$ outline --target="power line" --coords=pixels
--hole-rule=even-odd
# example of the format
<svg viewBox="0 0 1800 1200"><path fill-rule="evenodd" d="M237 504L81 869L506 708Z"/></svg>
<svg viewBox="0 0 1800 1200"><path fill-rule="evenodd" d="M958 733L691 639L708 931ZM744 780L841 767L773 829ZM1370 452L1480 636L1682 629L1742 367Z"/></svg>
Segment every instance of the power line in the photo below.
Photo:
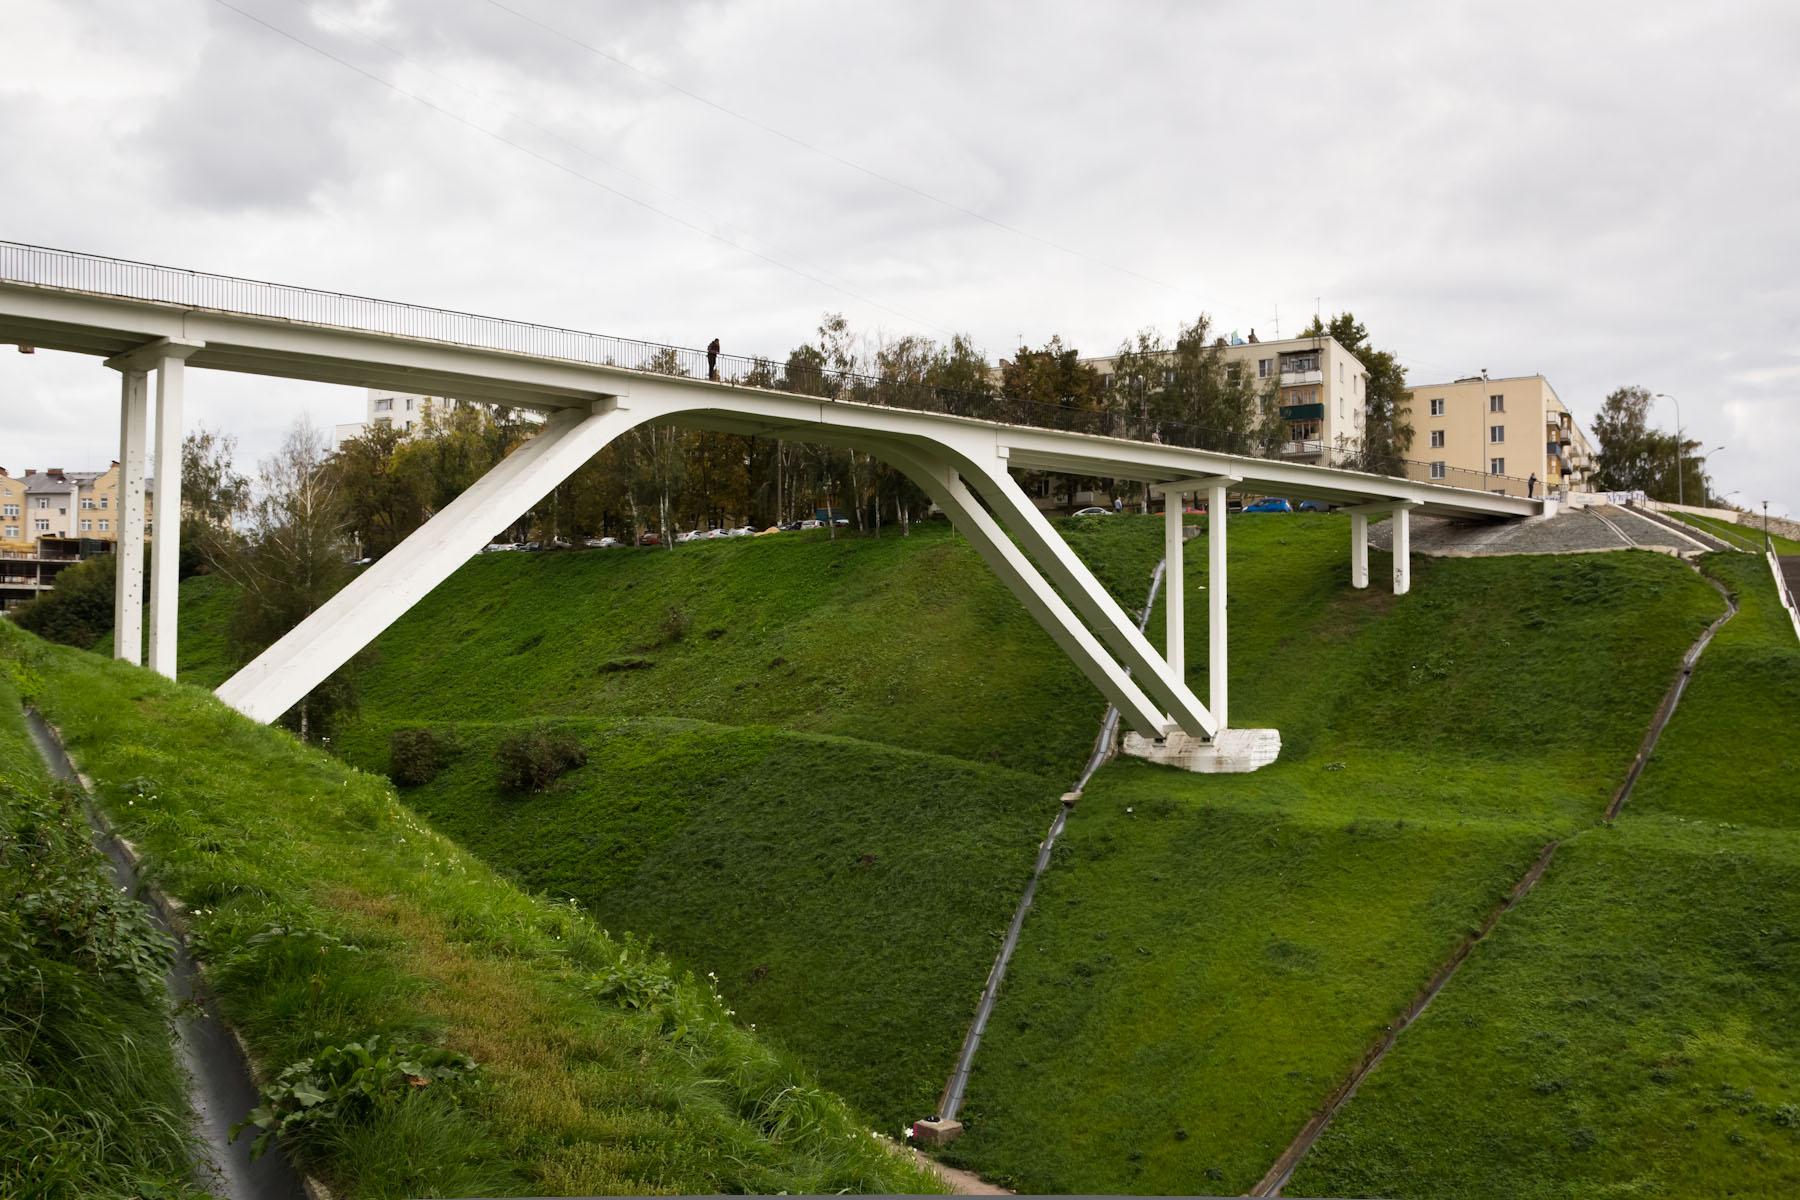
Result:
<svg viewBox="0 0 1800 1200"><path fill-rule="evenodd" d="M228 0L213 0L219 5L388 89L472 130L556 169L688 229L816 284L907 320L917 320L889 306L845 287L837 285L654 205L568 165L530 148L403 88L372 72L236 6ZM931 327L948 336L952 332L928 321Z"/></svg>
<svg viewBox="0 0 1800 1200"><path fill-rule="evenodd" d="M489 4L574 45L703 105L770 135L881 182L1010 233L1088 262L1180 294L1185 294L1185 288L1108 261L997 219L888 175L768 124L662 77L548 23L497 0L486 0Z"/></svg>

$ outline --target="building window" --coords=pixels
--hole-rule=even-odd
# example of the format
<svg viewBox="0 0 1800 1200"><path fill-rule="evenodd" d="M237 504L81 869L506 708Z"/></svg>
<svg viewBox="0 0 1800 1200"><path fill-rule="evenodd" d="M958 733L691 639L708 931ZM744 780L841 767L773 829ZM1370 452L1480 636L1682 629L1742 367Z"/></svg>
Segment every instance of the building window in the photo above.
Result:
<svg viewBox="0 0 1800 1200"><path fill-rule="evenodd" d="M1340 383L1346 382L1345 368L1345 364L1340 361L1339 365Z"/></svg>
<svg viewBox="0 0 1800 1200"><path fill-rule="evenodd" d="M1490 426L1490 444L1499 444L1504 442L1505 427L1501 425Z"/></svg>
<svg viewBox="0 0 1800 1200"><path fill-rule="evenodd" d="M109 506L109 497L102 495L99 499L99 508L103 510L107 509Z"/></svg>
<svg viewBox="0 0 1800 1200"><path fill-rule="evenodd" d="M1489 397L1491 413L1499 413L1504 412L1504 399L1503 394L1494 394Z"/></svg>
<svg viewBox="0 0 1800 1200"><path fill-rule="evenodd" d="M92 519L80 519L80 530L83 532L91 532L93 525Z"/></svg>
<svg viewBox="0 0 1800 1200"><path fill-rule="evenodd" d="M37 532L42 533L48 533L50 526L49 520L40 518L34 521L34 527Z"/></svg>
<svg viewBox="0 0 1800 1200"><path fill-rule="evenodd" d="M48 497L39 497L36 506L39 510L47 510L49 506Z"/></svg>
<svg viewBox="0 0 1800 1200"><path fill-rule="evenodd" d="M1504 458L1491 458L1489 462L1489 474L1505 475L1505 462Z"/></svg>
<svg viewBox="0 0 1800 1200"><path fill-rule="evenodd" d="M106 519L101 519L98 523L98 528L99 532L110 532L110 521Z"/></svg>
<svg viewBox="0 0 1800 1200"><path fill-rule="evenodd" d="M1258 359L1258 378L1267 378L1273 373L1275 360L1271 358Z"/></svg>
<svg viewBox="0 0 1800 1200"><path fill-rule="evenodd" d="M18 504L4 504L3 515L9 517L18 517L20 512Z"/></svg>
<svg viewBox="0 0 1800 1200"><path fill-rule="evenodd" d="M87 510L94 508L94 500L90 497L82 497L80 501L80 509Z"/></svg>
<svg viewBox="0 0 1800 1200"><path fill-rule="evenodd" d="M8 539L17 540L21 537L19 525L10 525L5 527L5 535Z"/></svg>
<svg viewBox="0 0 1800 1200"><path fill-rule="evenodd" d="M1430 415L1434 417L1440 417L1444 415L1445 411L1445 400L1441 398L1435 398L1430 400Z"/></svg>
<svg viewBox="0 0 1800 1200"><path fill-rule="evenodd" d="M393 404L392 398L380 398L375 401L375 411L380 412L391 411Z"/></svg>
<svg viewBox="0 0 1800 1200"><path fill-rule="evenodd" d="M1430 448L1443 448L1445 444L1445 431L1441 430L1431 430L1430 437Z"/></svg>
<svg viewBox="0 0 1800 1200"><path fill-rule="evenodd" d="M414 399L411 397L407 397L406 402L406 411L412 411L414 404Z"/></svg>
<svg viewBox="0 0 1800 1200"><path fill-rule="evenodd" d="M1433 479L1441 479L1445 478L1446 470L1446 465L1443 460L1430 462L1430 477Z"/></svg>

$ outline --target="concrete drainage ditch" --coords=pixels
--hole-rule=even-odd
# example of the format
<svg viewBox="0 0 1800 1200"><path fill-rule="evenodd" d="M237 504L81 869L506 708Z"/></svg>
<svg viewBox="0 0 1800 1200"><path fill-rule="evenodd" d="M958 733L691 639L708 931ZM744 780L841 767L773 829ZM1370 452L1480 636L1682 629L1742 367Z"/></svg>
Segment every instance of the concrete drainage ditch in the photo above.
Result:
<svg viewBox="0 0 1800 1200"><path fill-rule="evenodd" d="M249 1160L250 1136L231 1141L227 1133L233 1124L243 1121L259 1101L259 1091L237 1036L217 1018L211 996L186 947L178 903L144 885L137 871L138 856L130 844L117 835L95 803L89 782L74 768L53 728L31 707L24 712L35 746L54 776L80 793L96 845L108 857L116 884L146 905L153 925L172 936L176 950L165 980L175 1006L179 1058L189 1080L189 1098L206 1158L194 1164L194 1181L201 1189L237 1200L330 1200L323 1186L293 1168L278 1143L254 1163Z"/></svg>

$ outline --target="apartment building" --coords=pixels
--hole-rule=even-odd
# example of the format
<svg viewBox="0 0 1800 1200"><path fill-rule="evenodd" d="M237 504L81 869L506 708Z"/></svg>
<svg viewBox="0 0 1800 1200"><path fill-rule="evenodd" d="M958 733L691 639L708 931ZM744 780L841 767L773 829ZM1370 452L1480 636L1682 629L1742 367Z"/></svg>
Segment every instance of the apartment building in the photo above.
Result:
<svg viewBox="0 0 1800 1200"><path fill-rule="evenodd" d="M1515 495L1585 491L1594 460L1593 446L1544 376L1533 375L1503 378L1471 377L1448 383L1412 386L1410 406L1402 406L1414 429L1408 474L1424 480Z"/></svg>
<svg viewBox="0 0 1800 1200"><path fill-rule="evenodd" d="M1227 370L1237 371L1260 384L1273 381L1286 440L1277 450L1281 457L1308 464L1331 465L1360 451L1364 437L1368 373L1362 362L1330 336L1293 338L1266 342L1257 341L1252 330L1250 340L1222 346ZM1115 358L1105 357L1083 360L1095 368L1110 387Z"/></svg>
<svg viewBox="0 0 1800 1200"><path fill-rule="evenodd" d="M106 471L29 470L17 478L0 467L0 607L13 608L50 588L58 571L91 554L110 552L118 540L120 467L114 461ZM146 480L146 534L151 533L152 483Z"/></svg>
<svg viewBox="0 0 1800 1200"><path fill-rule="evenodd" d="M362 436L367 430L379 426L389 426L397 429L403 434L411 434L421 427L428 412L435 410L441 415L459 403L453 399L371 388L367 390L365 419L360 422L338 424L334 427L333 450L339 449L348 439Z"/></svg>

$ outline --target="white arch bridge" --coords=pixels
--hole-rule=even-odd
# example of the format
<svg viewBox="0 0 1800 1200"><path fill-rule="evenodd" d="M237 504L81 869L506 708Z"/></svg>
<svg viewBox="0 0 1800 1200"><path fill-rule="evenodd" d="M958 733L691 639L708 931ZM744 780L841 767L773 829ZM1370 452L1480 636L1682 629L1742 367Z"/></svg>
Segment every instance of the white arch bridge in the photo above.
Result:
<svg viewBox="0 0 1800 1200"><path fill-rule="evenodd" d="M141 545L151 376L155 376L154 456L162 496L179 496L183 371L194 367L503 403L547 414L542 430L218 690L220 698L256 720L272 720L299 700L609 442L639 424L658 422L849 447L880 457L916 481L1135 732L1200 770L1258 765L1225 753L1228 707L1226 644L1226 491L1302 496L1347 506L1353 515L1350 551L1354 586L1368 586L1367 519L1390 514L1394 520L1393 591L1404 594L1410 582L1409 513L1505 519L1539 514L1543 501L1178 446L777 391L632 369L653 347L579 332L0 242L0 343L94 355L121 375L119 546ZM1166 654L1160 654L1067 546L1010 473L1016 468L1139 481L1165 496L1168 572ZM1209 696L1204 704L1185 681L1181 511L1186 495L1205 496L1208 514ZM165 520L151 544L149 666L171 677L175 674L177 522ZM142 642L142 556L119 553L115 653L135 663Z"/></svg>

